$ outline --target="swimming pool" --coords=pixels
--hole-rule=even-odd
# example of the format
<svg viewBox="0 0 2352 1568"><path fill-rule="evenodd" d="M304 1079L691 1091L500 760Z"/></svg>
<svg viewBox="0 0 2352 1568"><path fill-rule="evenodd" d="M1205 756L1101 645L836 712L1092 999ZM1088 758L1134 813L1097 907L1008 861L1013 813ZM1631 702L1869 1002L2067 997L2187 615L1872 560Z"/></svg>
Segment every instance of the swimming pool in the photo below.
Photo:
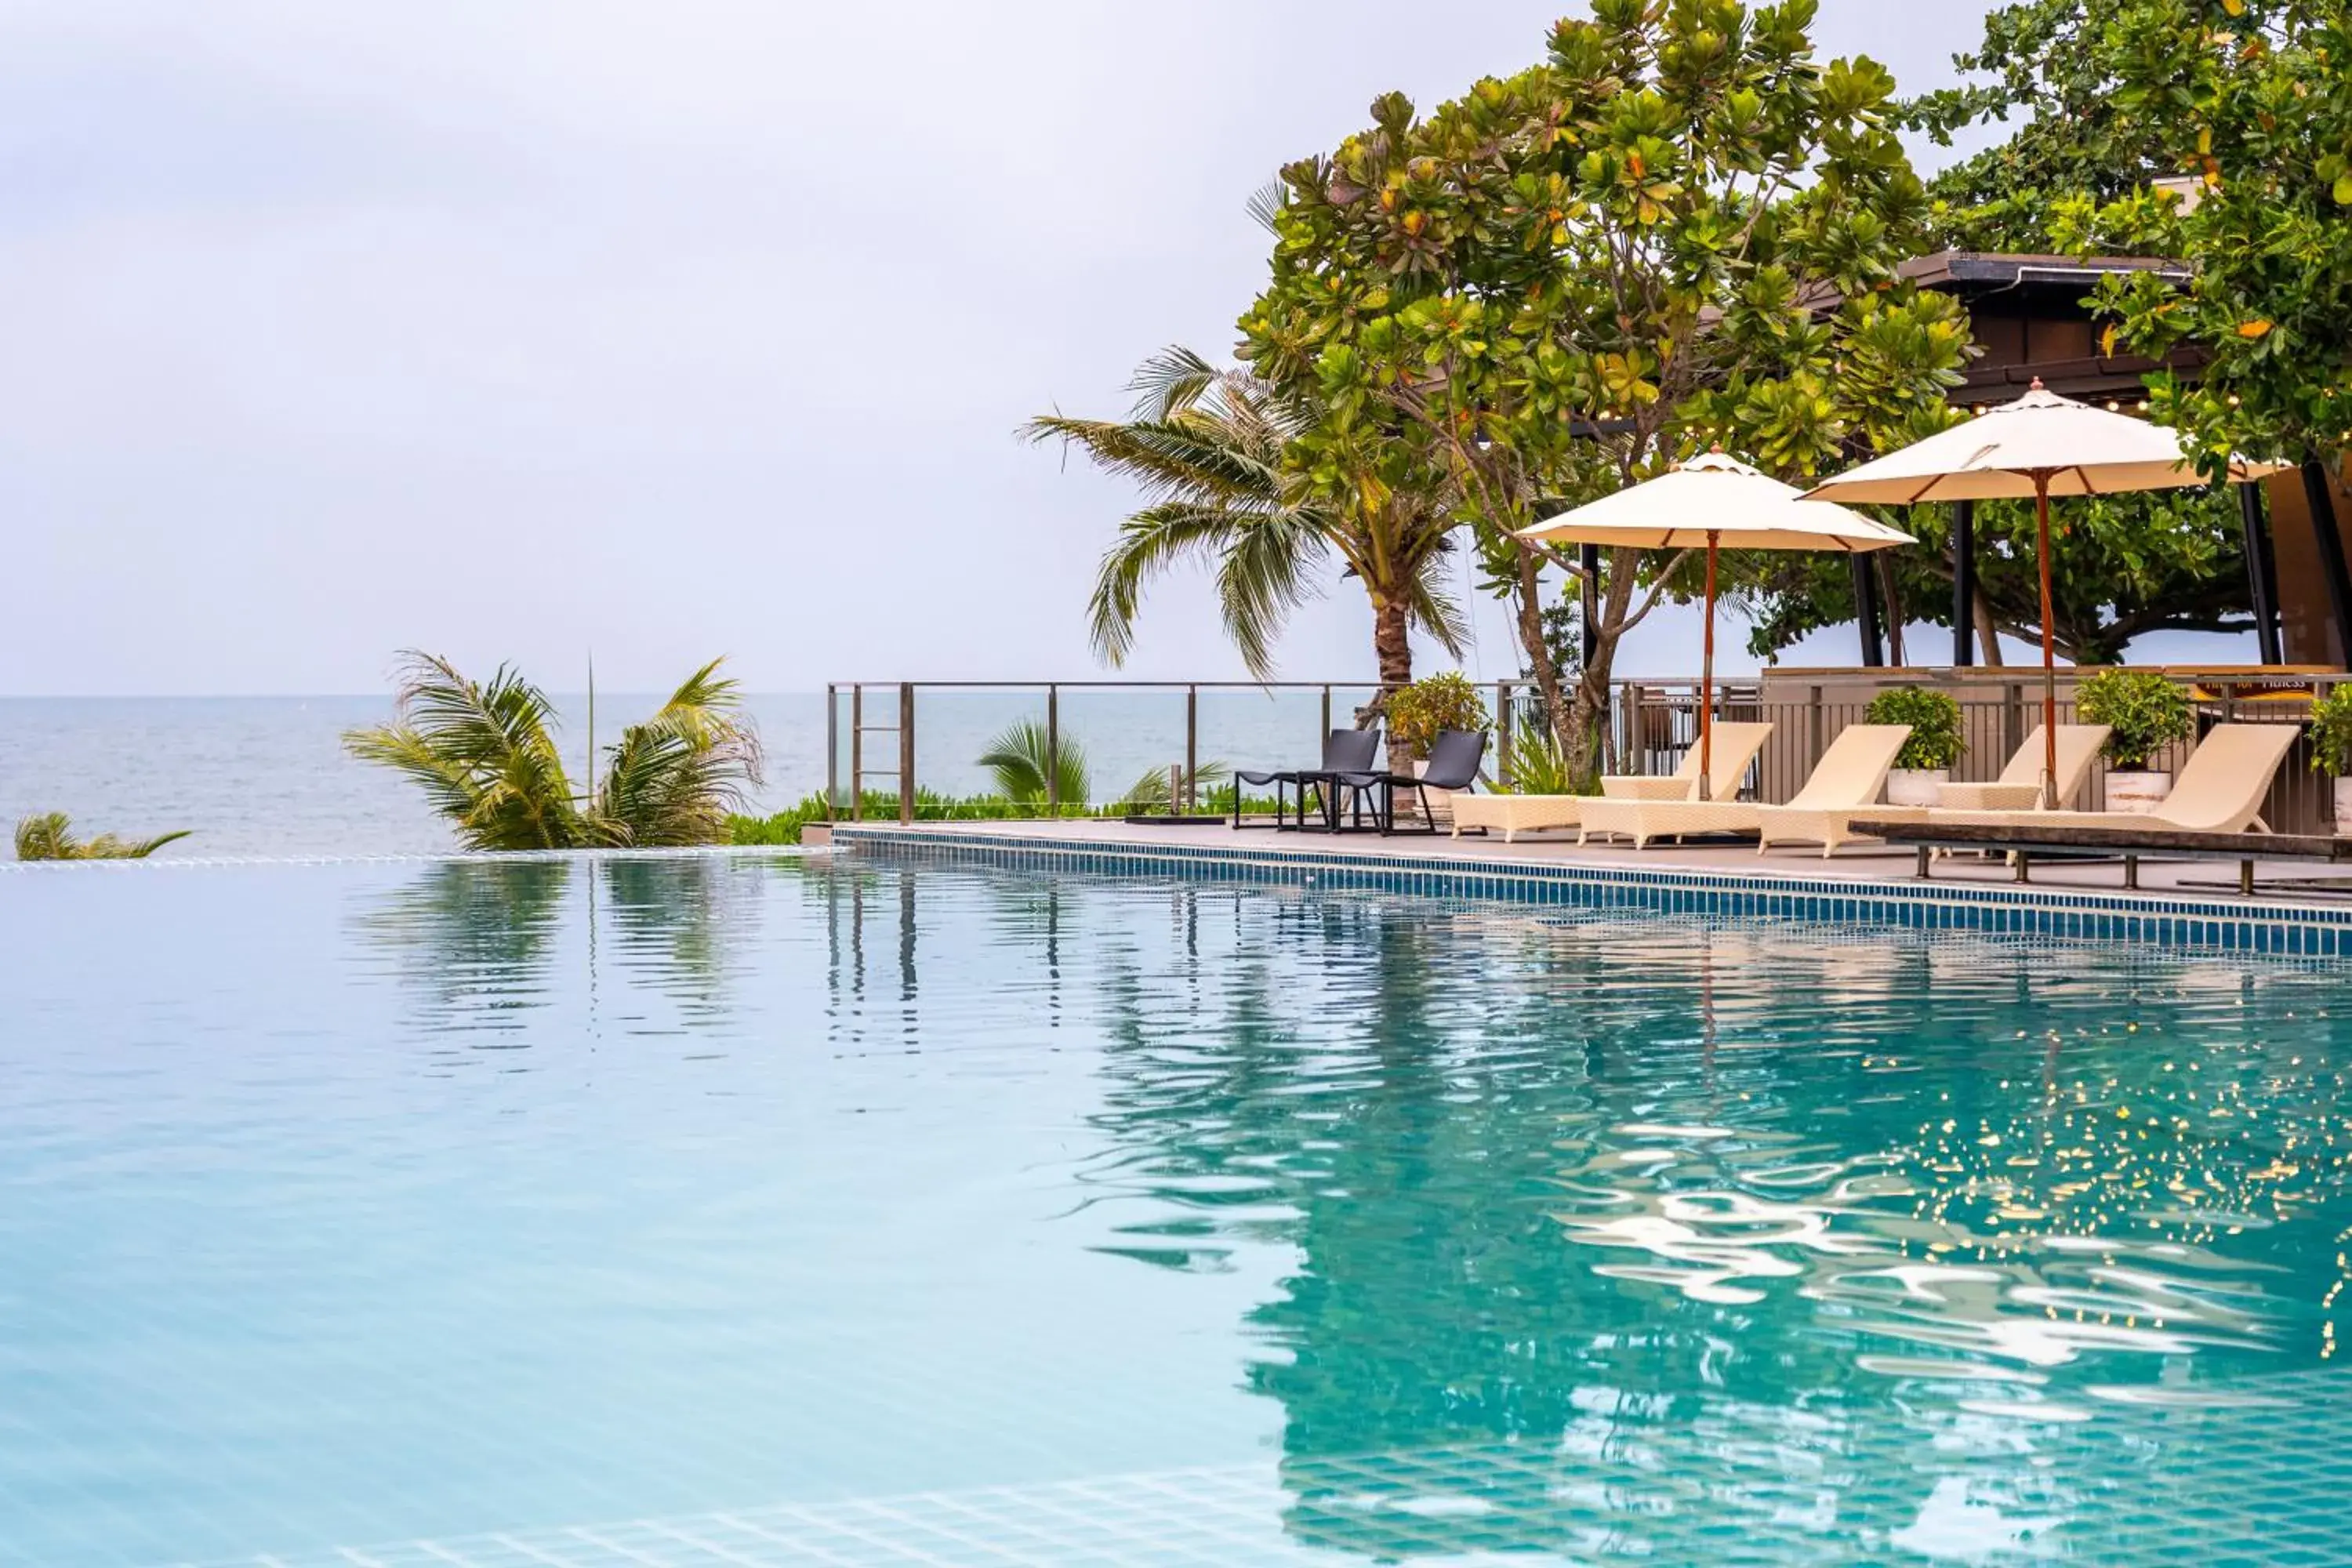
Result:
<svg viewBox="0 0 2352 1568"><path fill-rule="evenodd" d="M0 887L0 1564L117 1565L244 1558L415 1563L1459 1561L2170 1561L2352 1562L2352 1418L2335 1349L2352 1222L2345 968L1933 934L1606 917L1425 900L741 857L24 871Z"/></svg>

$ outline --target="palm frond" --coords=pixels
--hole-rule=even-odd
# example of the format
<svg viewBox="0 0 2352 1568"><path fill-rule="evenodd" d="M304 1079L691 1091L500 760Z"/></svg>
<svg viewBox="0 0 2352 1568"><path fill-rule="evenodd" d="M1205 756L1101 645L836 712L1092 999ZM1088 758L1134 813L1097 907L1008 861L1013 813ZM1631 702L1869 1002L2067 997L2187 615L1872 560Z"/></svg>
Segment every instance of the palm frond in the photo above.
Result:
<svg viewBox="0 0 2352 1568"><path fill-rule="evenodd" d="M192 830L179 830L143 840L125 840L112 834L102 834L87 840L78 839L71 831L69 819L64 812L31 816L17 823L14 836L15 853L20 861L139 859L148 858L165 846L190 837Z"/></svg>
<svg viewBox="0 0 2352 1568"><path fill-rule="evenodd" d="M1220 367L1189 348L1171 344L1146 359L1131 378L1128 389L1138 395L1130 415L1137 422L1163 423L1192 408L1233 372Z"/></svg>
<svg viewBox="0 0 2352 1568"><path fill-rule="evenodd" d="M713 660L689 677L651 719L627 728L606 753L608 761L591 814L597 836L608 842L641 847L672 847L725 841L728 816L743 808L751 788L761 782L762 751L756 731L740 714L739 683L718 675L722 660Z"/></svg>
<svg viewBox="0 0 2352 1568"><path fill-rule="evenodd" d="M1247 200L1246 210L1251 218L1270 235L1276 232L1276 217L1289 203L1289 188L1278 178L1261 185Z"/></svg>
<svg viewBox="0 0 2352 1568"><path fill-rule="evenodd" d="M1010 725L992 739L977 763L992 773L1000 794L1023 805L1045 805L1049 798L1048 778L1057 778L1056 796L1061 806L1083 805L1088 802L1088 773L1083 747L1069 735L1050 736L1045 724L1024 719Z"/></svg>
<svg viewBox="0 0 2352 1568"><path fill-rule="evenodd" d="M392 723L346 731L344 748L358 759L394 768L425 787L436 810L450 818L469 847L485 850L565 848L583 842L583 824L553 732L553 709L543 691L504 665L486 685L468 680L446 658L410 649L402 655L394 720Z"/></svg>
<svg viewBox="0 0 2352 1568"><path fill-rule="evenodd" d="M1438 547L1421 557L1407 586L1407 612L1411 624L1431 636L1456 660L1462 659L1474 633L1466 612L1453 591L1452 550Z"/></svg>
<svg viewBox="0 0 2352 1568"><path fill-rule="evenodd" d="M1274 646L1291 611L1320 594L1310 574L1326 561L1330 550L1318 521L1297 512L1281 511L1255 518L1235 531L1219 565L1216 584L1223 627L1255 680L1270 679L1274 670Z"/></svg>

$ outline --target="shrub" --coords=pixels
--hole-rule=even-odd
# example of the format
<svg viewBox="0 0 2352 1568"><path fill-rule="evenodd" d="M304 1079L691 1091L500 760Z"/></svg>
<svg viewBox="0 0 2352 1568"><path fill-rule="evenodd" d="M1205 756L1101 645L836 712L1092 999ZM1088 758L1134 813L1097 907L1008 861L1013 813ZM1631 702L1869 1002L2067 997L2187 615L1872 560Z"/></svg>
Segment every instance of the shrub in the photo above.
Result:
<svg viewBox="0 0 2352 1568"><path fill-rule="evenodd" d="M2313 769L2339 778L2352 775L2352 686L2338 686L2313 704L2310 730Z"/></svg>
<svg viewBox="0 0 2352 1568"><path fill-rule="evenodd" d="M1893 764L1898 769L1926 771L1948 770L1957 763L1966 751L1961 710L1957 700L1948 693L1912 687L1883 690L1869 703L1864 721L1874 725L1908 724L1913 731Z"/></svg>
<svg viewBox="0 0 2352 1568"><path fill-rule="evenodd" d="M1580 773L1571 767L1568 752L1537 713L1525 713L1517 726L1508 758L1507 775L1498 783L1498 793L1534 795L1586 795L1599 793L1598 783L1589 769Z"/></svg>
<svg viewBox="0 0 2352 1568"><path fill-rule="evenodd" d="M2189 738L2195 731L2195 711L2186 692L2169 679L2152 671L2111 667L2083 678L2078 689L2077 709L2083 721L2112 727L2104 752L2113 766L2126 770L2144 769L2149 758L2166 745Z"/></svg>
<svg viewBox="0 0 2352 1568"><path fill-rule="evenodd" d="M1388 700L1387 719L1391 745L1404 755L1417 758L1424 756L1440 733L1446 731L1465 731L1486 735L1491 727L1483 703L1469 679L1458 672L1448 672L1422 679Z"/></svg>

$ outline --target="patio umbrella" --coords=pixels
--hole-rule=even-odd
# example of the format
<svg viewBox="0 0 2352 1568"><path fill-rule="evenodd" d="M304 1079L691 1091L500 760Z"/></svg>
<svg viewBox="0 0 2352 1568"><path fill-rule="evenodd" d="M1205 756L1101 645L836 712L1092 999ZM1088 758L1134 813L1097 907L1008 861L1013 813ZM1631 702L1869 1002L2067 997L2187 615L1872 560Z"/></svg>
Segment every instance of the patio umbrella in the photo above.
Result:
<svg viewBox="0 0 2352 1568"><path fill-rule="evenodd" d="M2042 789L2043 805L2055 809L2057 731L2051 550L2051 499L2203 486L2209 481L2191 466L2173 429L2052 394L2037 377L2026 395L1959 426L1862 465L1813 489L1807 500L1888 504L2030 498L2036 501L2044 692L2045 753ZM2284 466L2231 460L2228 481L2243 482L2280 471Z"/></svg>
<svg viewBox="0 0 2352 1568"><path fill-rule="evenodd" d="M1654 479L1520 531L1529 540L1646 549L1706 549L1706 613L1700 712L1698 789L1703 799L1710 787L1715 619L1718 549L1864 552L1914 542L1907 535L1834 504L1808 500L1798 490L1721 453L1719 448Z"/></svg>

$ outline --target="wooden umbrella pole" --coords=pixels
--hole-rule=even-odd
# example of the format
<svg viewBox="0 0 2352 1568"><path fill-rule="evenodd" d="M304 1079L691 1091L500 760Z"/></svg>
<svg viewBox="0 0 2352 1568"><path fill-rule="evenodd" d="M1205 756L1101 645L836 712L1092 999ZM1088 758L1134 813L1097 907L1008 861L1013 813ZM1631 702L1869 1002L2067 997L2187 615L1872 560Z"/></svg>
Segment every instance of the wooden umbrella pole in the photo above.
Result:
<svg viewBox="0 0 2352 1568"><path fill-rule="evenodd" d="M2043 667L2043 720L2045 752L2042 794L2043 809L2057 810L2056 786L2057 777L2056 706L2054 668L2053 605L2052 583L2052 550L2049 489L2051 476L2046 470L2033 473L2036 492L2042 663Z"/></svg>
<svg viewBox="0 0 2352 1568"><path fill-rule="evenodd" d="M1697 799L1712 799L1711 750L1713 692L1712 674L1715 653L1715 615L1717 595L1718 532L1711 530L1707 534L1705 593L1706 606L1700 712L1699 719L1700 771Z"/></svg>

